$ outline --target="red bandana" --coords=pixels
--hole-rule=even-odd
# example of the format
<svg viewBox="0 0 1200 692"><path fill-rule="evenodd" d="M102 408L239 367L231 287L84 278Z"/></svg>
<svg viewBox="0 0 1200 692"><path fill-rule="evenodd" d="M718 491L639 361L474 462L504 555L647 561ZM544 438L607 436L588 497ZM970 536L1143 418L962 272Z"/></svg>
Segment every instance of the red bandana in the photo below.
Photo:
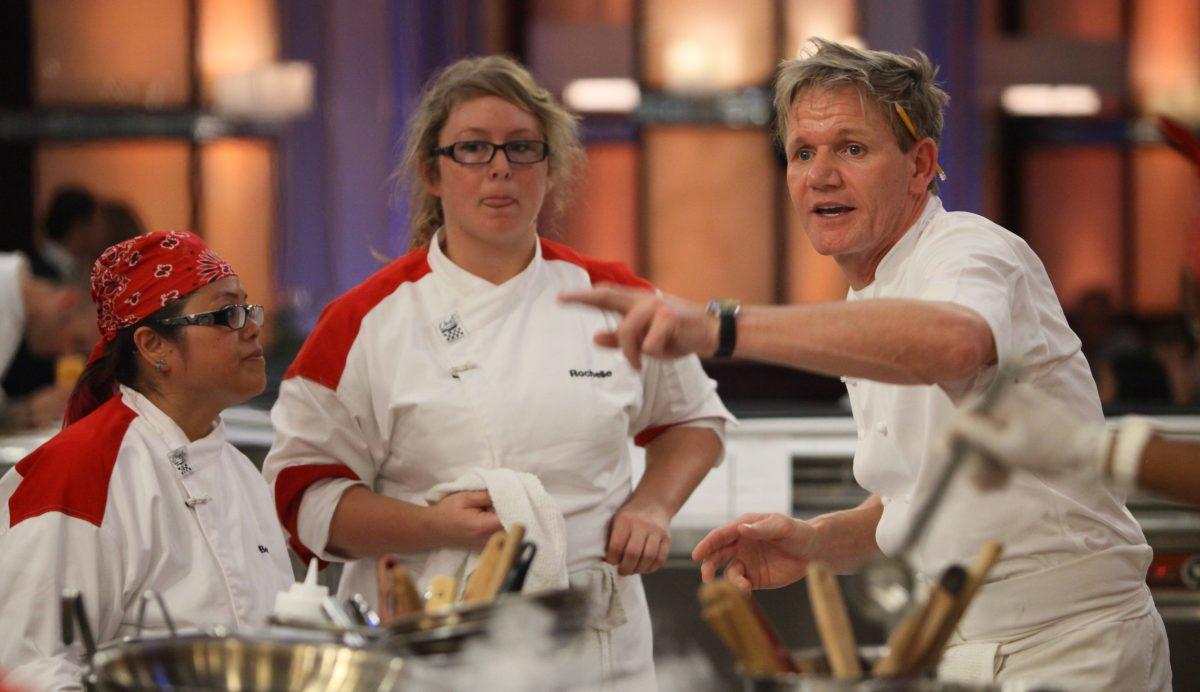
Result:
<svg viewBox="0 0 1200 692"><path fill-rule="evenodd" d="M102 355L106 344L114 339L119 330L137 323L165 306L218 279L236 275L231 266L210 249L198 236L186 231L148 233L108 247L94 264L91 280L92 296L98 311L97 319L101 337L89 360L89 364Z"/></svg>

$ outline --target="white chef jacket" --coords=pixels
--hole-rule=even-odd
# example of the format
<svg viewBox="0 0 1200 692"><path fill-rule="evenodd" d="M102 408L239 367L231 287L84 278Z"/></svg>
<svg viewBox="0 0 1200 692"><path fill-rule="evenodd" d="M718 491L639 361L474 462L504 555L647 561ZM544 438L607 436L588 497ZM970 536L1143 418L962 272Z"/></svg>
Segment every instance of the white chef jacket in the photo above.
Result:
<svg viewBox="0 0 1200 692"><path fill-rule="evenodd" d="M39 690L79 688L77 651L67 652L61 643L59 598L63 588L77 589L83 596L93 632L101 644L135 633L138 607L146 589L160 593L177 628L264 626L277 592L293 583L290 562L267 487L251 462L226 441L223 424L218 421L210 435L190 443L180 428L151 402L132 389L121 387L121 393L35 450L0 479L0 667L12 674L11 682ZM146 631L162 633L167 628L156 604L146 608Z"/></svg>
<svg viewBox="0 0 1200 692"><path fill-rule="evenodd" d="M5 375L10 364L18 349L25 330L25 318L24 301L21 291L20 278L25 266L25 259L19 253L0 253L0 379ZM0 407L4 402L6 393L0 388Z"/></svg>
<svg viewBox="0 0 1200 692"><path fill-rule="evenodd" d="M949 563L967 564L986 539L1002 541L1004 554L959 628L967 640L1024 637L1070 618L1140 617L1154 612L1144 578L1152 554L1139 527L1119 498L1098 484L1070 477L1018 473L1001 492L981 492L960 473L914 555L917 571L933 581ZM873 283L859 291L851 290L847 299L904 298L958 303L979 313L991 328L999 360L1017 356L1027 369L1023 379L1068 404L1087 421L1103 422L1098 394L1076 335L1070 330L1043 265L1023 240L980 216L943 210L939 197L932 196L917 221L879 263ZM946 461L936 442L963 398L986 387L996 375L994 365L967 381L936 386L904 386L847 378L846 382L859 437L854 463L855 478L863 487L880 496L885 507L875 535L884 553L897 552L913 514L930 491Z"/></svg>
<svg viewBox="0 0 1200 692"><path fill-rule="evenodd" d="M665 427L708 419L722 435L724 420L732 420L695 357L674 360L646 359L640 372L630 366L619 351L594 346L593 334L616 326L615 315L557 301L561 292L584 289L601 281L648 287L621 264L585 258L557 243L539 238L533 260L520 274L497 287L450 262L439 246L438 235L428 248L409 252L333 303L326 310L284 379L272 417L277 436L263 472L274 487L278 512L298 553L337 561L326 549L331 518L343 491L360 483L384 495L424 506L426 491L473 468L508 468L536 475L565 517L567 568L572 574L604 559L609 521L632 492L630 436L644 443ZM620 578L626 610L643 640L638 656L649 655L649 623L639 578ZM373 602L377 597L375 560L350 561L343 573L339 594L361 593ZM407 565L420 577L427 553L404 555Z"/></svg>

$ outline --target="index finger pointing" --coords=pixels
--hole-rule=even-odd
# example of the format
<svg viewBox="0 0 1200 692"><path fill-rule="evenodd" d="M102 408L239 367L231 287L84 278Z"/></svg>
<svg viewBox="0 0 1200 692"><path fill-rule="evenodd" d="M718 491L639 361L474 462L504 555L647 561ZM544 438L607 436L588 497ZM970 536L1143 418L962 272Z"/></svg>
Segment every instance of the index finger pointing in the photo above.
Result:
<svg viewBox="0 0 1200 692"><path fill-rule="evenodd" d="M737 524L730 524L713 530L696 545L692 553L692 559L701 561L717 550L739 539L740 535Z"/></svg>
<svg viewBox="0 0 1200 692"><path fill-rule="evenodd" d="M590 290L565 292L558 296L560 302L581 304L601 309L614 311L623 314L627 313L636 303L638 292L607 284L598 284Z"/></svg>

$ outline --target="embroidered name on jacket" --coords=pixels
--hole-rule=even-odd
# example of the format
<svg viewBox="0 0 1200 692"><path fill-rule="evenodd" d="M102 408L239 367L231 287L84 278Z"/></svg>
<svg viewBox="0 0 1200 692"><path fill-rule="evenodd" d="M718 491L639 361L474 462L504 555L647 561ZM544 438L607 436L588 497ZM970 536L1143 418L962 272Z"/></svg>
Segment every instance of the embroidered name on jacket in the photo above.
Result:
<svg viewBox="0 0 1200 692"><path fill-rule="evenodd" d="M570 369L569 372L570 377L575 378L607 378L612 376L612 371L608 370L601 370L597 371L592 369L582 370Z"/></svg>

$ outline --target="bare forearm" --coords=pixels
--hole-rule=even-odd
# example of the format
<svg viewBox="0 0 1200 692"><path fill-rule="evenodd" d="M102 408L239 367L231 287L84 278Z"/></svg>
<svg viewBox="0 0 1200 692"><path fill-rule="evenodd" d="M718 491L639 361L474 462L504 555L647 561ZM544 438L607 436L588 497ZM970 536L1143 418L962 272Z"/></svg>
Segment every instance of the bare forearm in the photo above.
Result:
<svg viewBox="0 0 1200 692"><path fill-rule="evenodd" d="M343 493L331 521L327 550L331 553L351 559L381 555L392 552L405 553L426 550L438 546L435 527L428 517L428 508L378 494L363 486L354 486Z"/></svg>
<svg viewBox="0 0 1200 692"><path fill-rule="evenodd" d="M722 443L717 434L711 430L699 428L674 427L664 432L646 447L646 471L634 492L632 500L655 503L673 517L718 460L722 450Z"/></svg>
<svg viewBox="0 0 1200 692"><path fill-rule="evenodd" d="M1200 445L1193 443L1176 441L1156 436L1149 440L1144 450L1138 476L1139 485L1148 490L1172 499L1200 506Z"/></svg>
<svg viewBox="0 0 1200 692"><path fill-rule="evenodd" d="M868 300L795 306L747 307L739 314L736 356L772 362L832 376L850 376L897 384L934 384L965 379L996 359L994 339L986 322L974 311L953 303L899 299L876 299Z"/></svg>
<svg viewBox="0 0 1200 692"><path fill-rule="evenodd" d="M817 532L814 557L828 564L838 574L847 574L855 572L867 561L880 553L874 532L881 518L883 507L878 496L872 495L855 509L840 511L818 516L810 522Z"/></svg>

